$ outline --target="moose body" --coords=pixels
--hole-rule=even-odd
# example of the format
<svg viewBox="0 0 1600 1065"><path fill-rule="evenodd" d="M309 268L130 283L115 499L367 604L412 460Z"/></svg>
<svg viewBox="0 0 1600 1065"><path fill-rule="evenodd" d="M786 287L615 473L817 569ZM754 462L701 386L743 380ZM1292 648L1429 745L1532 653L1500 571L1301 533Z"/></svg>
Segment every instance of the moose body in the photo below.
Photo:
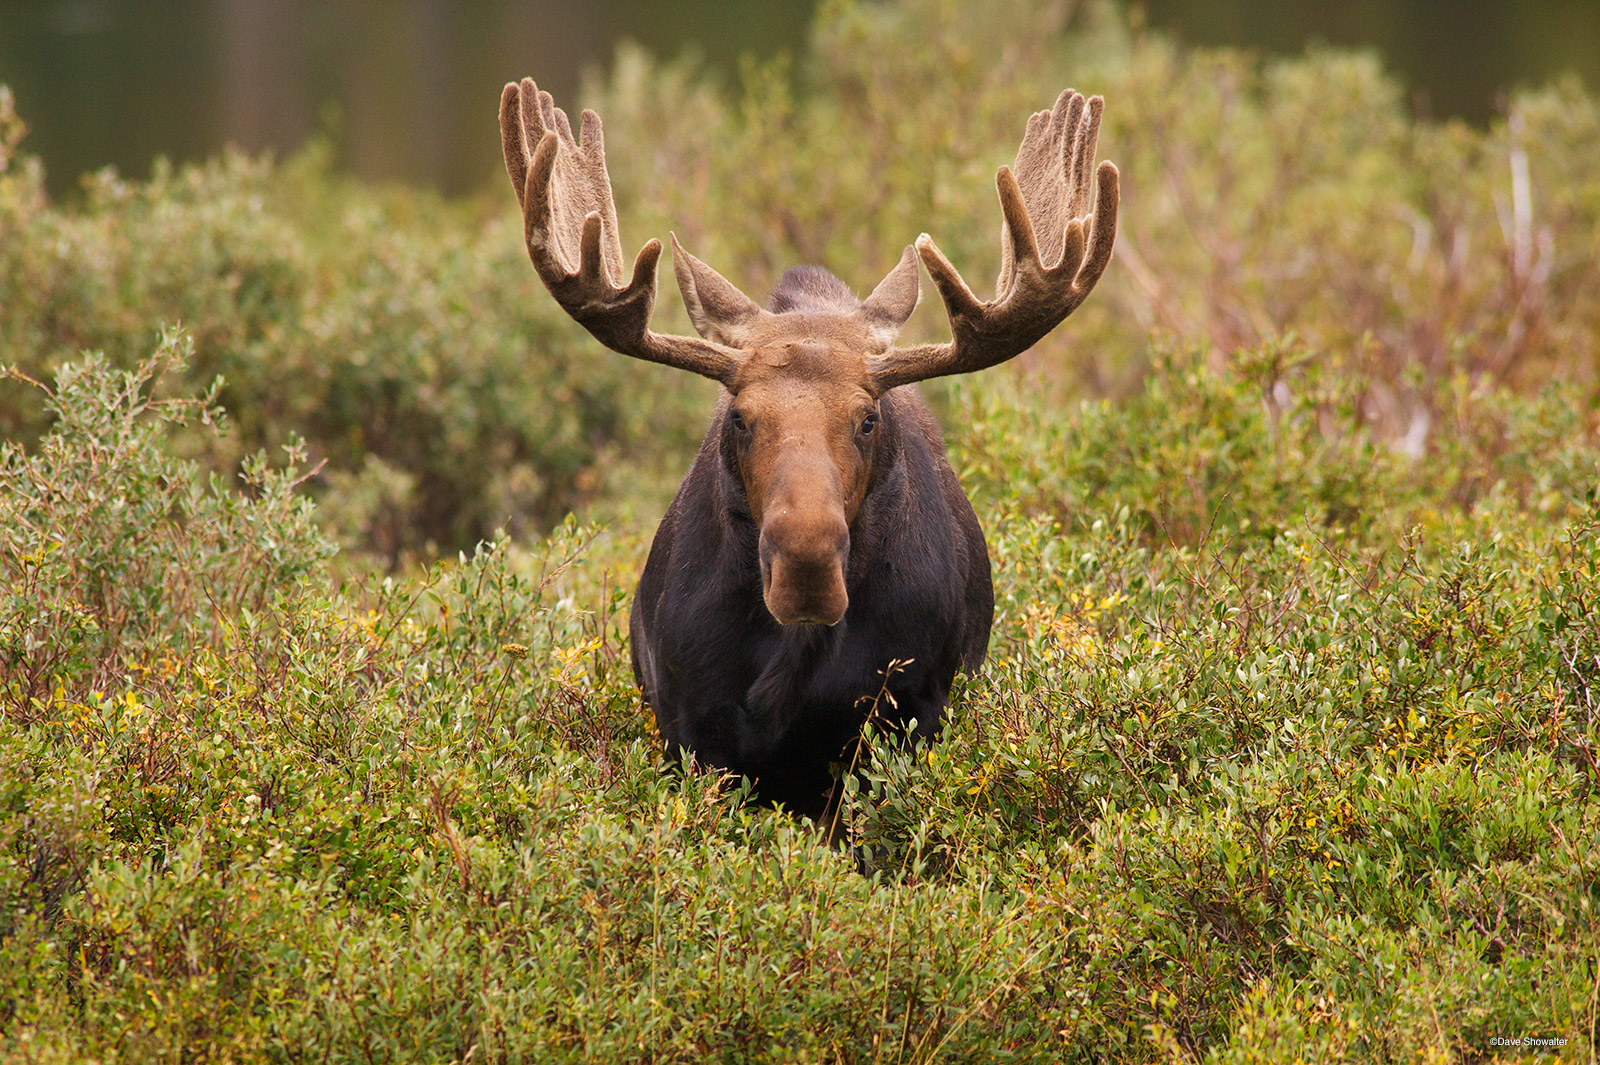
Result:
<svg viewBox="0 0 1600 1065"><path fill-rule="evenodd" d="M739 469L739 440L725 395L693 465L659 526L634 602L631 629L635 674L666 742L709 763L757 779L762 797L808 815L820 814L830 783L830 767L859 733L869 712L893 729L915 723L916 736L935 735L957 669L975 670L984 658L994 609L989 560L981 528L947 461L933 415L912 385L882 396L871 475L850 535L844 578L849 606L837 624L780 625L765 603L759 555L760 535Z"/></svg>
<svg viewBox="0 0 1600 1065"><path fill-rule="evenodd" d="M698 339L650 331L659 241L646 242L626 283L599 117L584 111L581 139L547 94L527 80L506 86L500 106L503 146L533 265L558 303L600 341L620 353L697 372L724 385L711 426L654 539L635 600L631 629L635 675L667 744L708 765L751 777L761 797L814 817L827 810L833 770L872 713L892 730L928 738L937 731L956 671L982 663L992 622L993 595L987 551L978 521L944 456L940 431L913 382L992 366L1029 348L1082 303L1112 257L1118 196L1117 171L1107 162L1091 173L1102 102L1069 91L1030 118L1015 167L999 170L1003 259L995 300L979 301L925 233L864 301L826 270L805 266L788 271L764 309L672 240L675 274ZM893 341L919 299L918 258L934 278L951 320L951 343L900 348Z"/></svg>

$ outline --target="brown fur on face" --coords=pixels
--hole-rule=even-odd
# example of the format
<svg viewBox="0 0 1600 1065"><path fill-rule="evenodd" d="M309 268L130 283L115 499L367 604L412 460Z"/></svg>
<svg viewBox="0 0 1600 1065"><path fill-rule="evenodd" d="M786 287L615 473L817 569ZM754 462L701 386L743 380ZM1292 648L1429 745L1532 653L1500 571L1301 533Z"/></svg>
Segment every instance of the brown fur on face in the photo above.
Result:
<svg viewBox="0 0 1600 1065"><path fill-rule="evenodd" d="M867 369L867 359L884 353L917 300L916 264L910 250L866 301L858 301L840 281L824 271L801 267L784 275L766 311L674 243L675 267L691 318L702 335L746 352L729 381L727 411L741 478L754 522L760 527L759 551L764 600L772 616L782 624L838 624L850 605L845 582L850 550L850 529L867 492L876 451L879 390Z"/></svg>
<svg viewBox="0 0 1600 1065"><path fill-rule="evenodd" d="M731 383L728 418L732 424L739 470L753 518L760 529L760 559L765 603L775 619L784 624L837 624L849 606L845 582L850 543L849 533L869 484L877 436L878 401L865 370L865 356L849 344L817 342L817 323L782 322L783 314L771 324L798 327L808 339L774 340L755 349ZM847 340L852 323L845 319L830 331Z"/></svg>

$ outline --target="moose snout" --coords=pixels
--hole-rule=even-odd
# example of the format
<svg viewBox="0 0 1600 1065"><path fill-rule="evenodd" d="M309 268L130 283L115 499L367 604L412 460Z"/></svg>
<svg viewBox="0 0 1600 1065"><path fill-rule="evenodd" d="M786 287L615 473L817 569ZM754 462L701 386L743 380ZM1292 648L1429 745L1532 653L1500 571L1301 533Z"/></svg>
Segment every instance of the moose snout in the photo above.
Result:
<svg viewBox="0 0 1600 1065"><path fill-rule="evenodd" d="M780 511L763 522L759 548L764 600L769 611L780 624L838 624L848 608L845 573L850 541L848 529L840 515L826 515L803 520L786 511Z"/></svg>

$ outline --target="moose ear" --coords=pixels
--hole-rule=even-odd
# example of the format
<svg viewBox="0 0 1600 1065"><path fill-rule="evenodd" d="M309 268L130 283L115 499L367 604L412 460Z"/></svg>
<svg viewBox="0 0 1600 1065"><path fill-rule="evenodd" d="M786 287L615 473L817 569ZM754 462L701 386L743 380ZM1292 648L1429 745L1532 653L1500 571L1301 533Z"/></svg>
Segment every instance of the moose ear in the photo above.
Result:
<svg viewBox="0 0 1600 1065"><path fill-rule="evenodd" d="M675 275L690 319L697 332L705 339L733 347L740 347L748 326L763 313L758 305L713 269L684 250L672 233L671 240Z"/></svg>
<svg viewBox="0 0 1600 1065"><path fill-rule="evenodd" d="M914 247L907 246L900 261L878 285L862 304L860 314L876 332L882 336L885 344L891 343L918 303L920 295L917 256Z"/></svg>

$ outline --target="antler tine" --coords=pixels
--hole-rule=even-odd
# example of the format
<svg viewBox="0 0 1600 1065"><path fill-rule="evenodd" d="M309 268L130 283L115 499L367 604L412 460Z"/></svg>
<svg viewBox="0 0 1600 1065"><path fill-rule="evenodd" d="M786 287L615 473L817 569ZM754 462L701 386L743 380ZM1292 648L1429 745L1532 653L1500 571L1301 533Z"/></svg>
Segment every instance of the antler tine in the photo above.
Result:
<svg viewBox="0 0 1600 1065"><path fill-rule="evenodd" d="M520 84L512 82L504 86L500 107L500 119L503 153L508 174L520 208L524 206L524 190L530 153L521 117Z"/></svg>
<svg viewBox="0 0 1600 1065"><path fill-rule="evenodd" d="M1119 192L1119 172L1109 160L1093 165L1104 100L1098 96L1087 99L1070 89L1061 93L1051 110L1031 115L1013 168L1001 166L996 177L1002 212L1002 262L994 300L981 302L927 234L919 236L916 247L945 304L953 338L948 344L894 349L868 363L875 381L883 389L927 378L982 369L1007 360L1028 349L1074 311L1088 295L1108 265L1114 248Z"/></svg>
<svg viewBox="0 0 1600 1065"><path fill-rule="evenodd" d="M499 110L506 169L524 216L525 242L534 268L558 304L600 342L622 354L691 371L727 383L742 359L739 351L700 338L658 334L649 329L661 243L652 238L641 248L626 286L622 284L624 261L610 181L605 162L601 118L588 109L582 113L580 142L565 113L530 78L505 86Z"/></svg>

